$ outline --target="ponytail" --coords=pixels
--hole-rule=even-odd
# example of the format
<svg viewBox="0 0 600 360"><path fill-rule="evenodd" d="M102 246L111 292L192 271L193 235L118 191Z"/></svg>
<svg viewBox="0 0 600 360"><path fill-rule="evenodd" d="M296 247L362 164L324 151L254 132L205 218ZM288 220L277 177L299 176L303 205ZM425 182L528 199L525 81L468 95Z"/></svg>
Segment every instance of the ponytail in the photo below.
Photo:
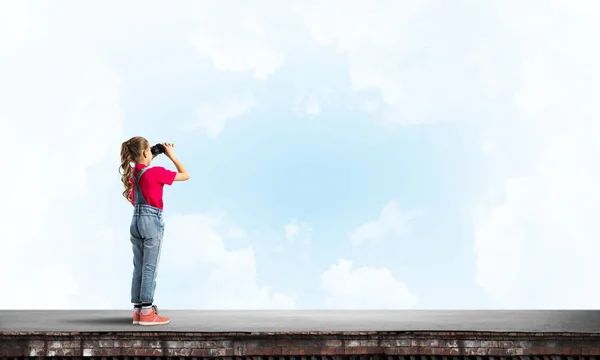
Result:
<svg viewBox="0 0 600 360"><path fill-rule="evenodd" d="M122 194L128 202L132 202L131 196L134 186L131 181L133 174L133 170L132 163L133 163L140 159L143 152L149 145L148 141L142 137L134 137L129 140L122 143L121 150L121 164L118 172L121 174L121 180L125 188Z"/></svg>
<svg viewBox="0 0 600 360"><path fill-rule="evenodd" d="M131 154L131 151L129 150L127 142L123 142L121 149L121 165L119 171L121 175L121 180L125 187L125 189L122 194L127 200L127 201L132 202L130 197L133 189L133 184L131 183L131 179L133 174Z"/></svg>

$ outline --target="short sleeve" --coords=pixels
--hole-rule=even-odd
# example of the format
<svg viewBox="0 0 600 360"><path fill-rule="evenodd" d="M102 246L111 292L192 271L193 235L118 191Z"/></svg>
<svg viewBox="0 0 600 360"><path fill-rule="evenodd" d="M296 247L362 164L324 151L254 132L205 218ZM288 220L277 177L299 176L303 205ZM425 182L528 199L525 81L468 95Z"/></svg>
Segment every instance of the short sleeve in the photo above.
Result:
<svg viewBox="0 0 600 360"><path fill-rule="evenodd" d="M165 185L171 185L174 181L177 174L177 172L166 169L163 167L157 166L152 168L153 170L153 176L158 183Z"/></svg>

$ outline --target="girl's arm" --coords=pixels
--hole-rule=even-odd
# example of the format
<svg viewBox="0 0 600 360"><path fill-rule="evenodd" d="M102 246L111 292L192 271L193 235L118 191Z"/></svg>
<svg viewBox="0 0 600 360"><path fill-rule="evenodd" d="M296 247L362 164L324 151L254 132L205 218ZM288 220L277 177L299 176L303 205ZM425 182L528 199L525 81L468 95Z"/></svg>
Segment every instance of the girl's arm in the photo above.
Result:
<svg viewBox="0 0 600 360"><path fill-rule="evenodd" d="M174 180L177 181L185 181L190 179L190 175L183 165L176 156L174 150L174 145L165 143L165 154L174 164L177 170L177 173Z"/></svg>

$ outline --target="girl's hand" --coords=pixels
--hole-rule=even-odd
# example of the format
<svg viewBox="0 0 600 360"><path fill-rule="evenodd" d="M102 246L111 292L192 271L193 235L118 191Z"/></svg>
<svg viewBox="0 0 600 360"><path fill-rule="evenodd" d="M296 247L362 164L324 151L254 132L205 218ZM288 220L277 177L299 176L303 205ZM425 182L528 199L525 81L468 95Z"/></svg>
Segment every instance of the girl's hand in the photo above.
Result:
<svg viewBox="0 0 600 360"><path fill-rule="evenodd" d="M163 145L165 148L165 155L170 158L171 158L174 156L175 156L174 144L167 143L163 143Z"/></svg>

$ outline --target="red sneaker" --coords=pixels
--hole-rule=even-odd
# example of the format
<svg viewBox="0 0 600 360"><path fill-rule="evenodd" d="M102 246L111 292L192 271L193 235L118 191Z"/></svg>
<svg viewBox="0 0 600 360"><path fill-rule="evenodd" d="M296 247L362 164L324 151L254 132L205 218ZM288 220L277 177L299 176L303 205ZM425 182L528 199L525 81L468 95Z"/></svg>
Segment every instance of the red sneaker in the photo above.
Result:
<svg viewBox="0 0 600 360"><path fill-rule="evenodd" d="M149 309L145 309L141 310L140 318L139 321L139 325L147 326L160 325L168 324L170 321L170 319L166 317L162 317L158 316L158 310L155 304Z"/></svg>
<svg viewBox="0 0 600 360"><path fill-rule="evenodd" d="M133 323L134 325L138 325L140 320L141 313L141 309L134 309L133 312Z"/></svg>

